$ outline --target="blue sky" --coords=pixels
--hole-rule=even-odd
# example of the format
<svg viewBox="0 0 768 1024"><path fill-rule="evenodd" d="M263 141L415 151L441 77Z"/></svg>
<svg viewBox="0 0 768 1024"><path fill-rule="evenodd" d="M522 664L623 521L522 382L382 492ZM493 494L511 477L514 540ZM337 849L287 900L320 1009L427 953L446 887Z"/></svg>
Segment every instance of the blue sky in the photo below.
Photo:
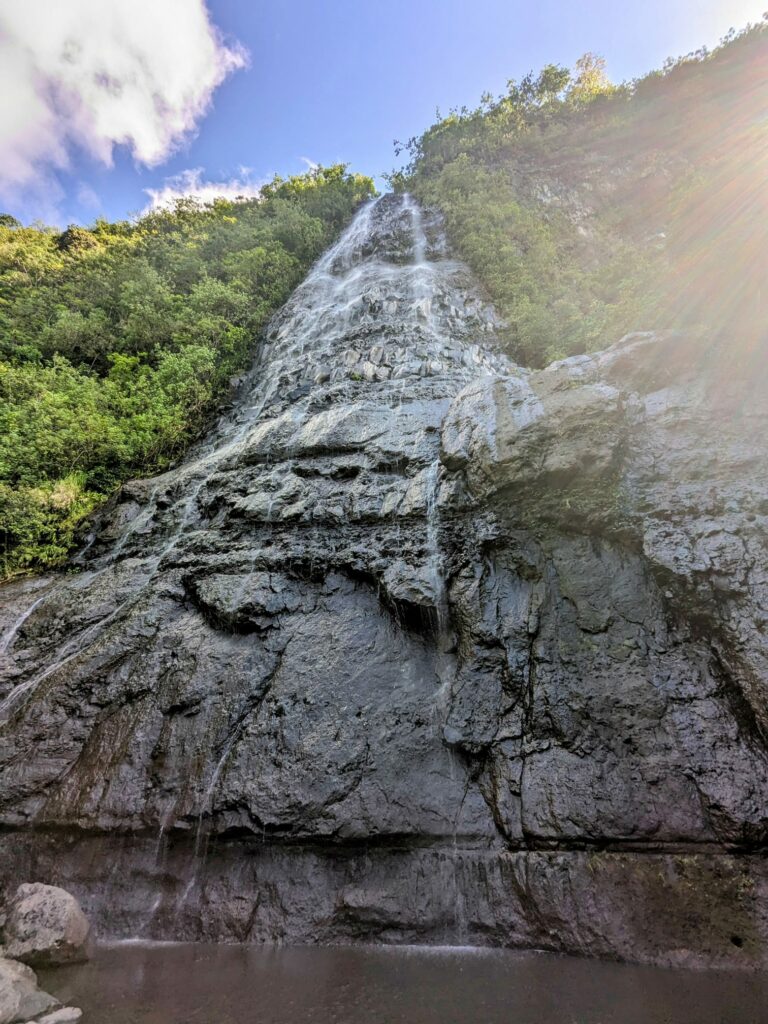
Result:
<svg viewBox="0 0 768 1024"><path fill-rule="evenodd" d="M209 32L202 0L68 0L83 9L98 2L100 11L127 3L146 25L146 45L158 68L148 89L154 95L168 89L170 111L186 83L177 81L181 69L201 85L193 100L180 100L179 130L153 121L153 133L138 141L144 101L120 83L122 28L81 17L75 50L88 52L88 32L98 35L98 54L109 53L112 102L134 102L121 133L108 127L122 112L95 99L76 111L78 78L68 79L58 92L60 108L40 114L34 97L21 97L18 71L11 92L0 87L1 105L29 103L40 123L25 113L24 156L20 166L8 167L3 189L3 163L12 159L0 119L0 207L27 222L36 216L60 224L91 221L97 214L116 219L139 211L151 201L147 190L184 189L202 181L226 183L234 178L252 188L276 172L286 175L304 170L303 158L319 163L348 162L354 168L377 176L396 165L392 141L418 133L434 119L435 110L476 103L483 91L501 92L507 80L551 62L570 65L586 50L603 55L613 80L629 79L703 44L712 45L730 28L759 18L767 0L649 0L637 5L607 0L527 0L392 0L385 5L348 0L294 0L290 3L261 0L209 0L207 14L221 36ZM43 37L17 14L18 0L0 0L0 32L8 54L28 47L38 72L47 73L73 26L53 25ZM174 19L150 25L163 3ZM57 89L73 65L56 65ZM135 72L125 64L125 82Z"/></svg>

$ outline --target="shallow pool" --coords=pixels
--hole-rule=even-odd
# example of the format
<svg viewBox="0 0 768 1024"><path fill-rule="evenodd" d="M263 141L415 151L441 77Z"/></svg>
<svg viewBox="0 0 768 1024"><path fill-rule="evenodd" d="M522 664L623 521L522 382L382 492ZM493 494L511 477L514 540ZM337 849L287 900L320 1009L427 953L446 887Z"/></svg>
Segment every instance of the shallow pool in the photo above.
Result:
<svg viewBox="0 0 768 1024"><path fill-rule="evenodd" d="M768 1020L768 975L670 970L589 961L544 954L492 950L410 947L320 948L278 948L201 945L123 945L101 948L89 963L40 974L41 983L65 1002L84 1008L83 1024L330 1024L765 1024Z"/></svg>

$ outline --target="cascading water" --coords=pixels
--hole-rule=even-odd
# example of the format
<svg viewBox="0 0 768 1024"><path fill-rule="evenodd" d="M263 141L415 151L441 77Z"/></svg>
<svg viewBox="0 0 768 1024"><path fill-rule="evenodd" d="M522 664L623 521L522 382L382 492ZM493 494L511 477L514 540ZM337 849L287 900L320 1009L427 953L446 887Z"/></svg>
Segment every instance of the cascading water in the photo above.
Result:
<svg viewBox="0 0 768 1024"><path fill-rule="evenodd" d="M79 895L101 936L287 943L380 941L523 944L674 964L686 948L719 965L766 962L768 925L755 894L766 891L764 794L768 779L758 683L765 675L759 599L764 562L762 449L745 435L743 423L765 421L764 394L750 398L741 427L719 412L720 382L690 388L694 375L665 378L670 338L643 355L647 337L533 372L515 368L493 351L497 320L462 264L450 258L438 216L404 196L387 196L364 207L271 323L230 411L179 467L150 481L129 481L96 523L71 572L0 587L0 889L31 878L54 879ZM661 578L697 616L696 628L669 613ZM711 495L735 495L722 531L711 532ZM702 558L719 566L710 606ZM663 398L634 393L664 383Z"/></svg>
<svg viewBox="0 0 768 1024"><path fill-rule="evenodd" d="M129 935L184 931L203 894L203 875L211 869L210 837L233 830L263 843L274 837L320 839L334 830L444 835L452 851L469 836L495 834L480 792L468 792L466 770L442 738L454 667L440 497L439 427L454 395L476 377L508 368L491 349L496 315L475 291L465 266L448 257L440 222L406 195L366 203L272 322L232 410L180 467L149 482L128 484L79 557L79 574L57 579L21 613L4 635L5 669L0 674L0 727L7 735L9 755L0 761L6 812L33 817L37 826L126 827L153 835L147 861L153 871L171 872L176 844L192 837L169 895L135 917ZM417 731L410 739L373 725L392 700ZM39 717L66 721L58 741L53 730L39 741ZM404 791L384 806L380 794L391 776ZM43 765L34 779L20 768L26 750Z"/></svg>
<svg viewBox="0 0 768 1024"><path fill-rule="evenodd" d="M439 259L427 260L428 241L420 208L407 193L398 200L372 201L364 205L339 239L321 258L268 331L268 340L250 376L251 394L177 472L161 477L135 523L129 524L115 544L100 555L106 563L101 572L123 556L125 550L141 546L144 562L137 590L102 619L60 646L57 658L41 672L12 689L0 703L0 722L6 719L35 688L81 653L84 645L141 598L163 564L199 520L198 498L213 476L229 459L236 458L252 430L270 413L288 404L294 391L324 382L339 383L346 381L400 382L395 391L400 409L409 376L456 372L453 362L490 372L505 367L504 360L475 344L466 351L456 346L475 332L481 335L496 326L491 312L479 302L465 303L465 268L444 256L445 242L438 230L433 244ZM427 559L437 588L441 587L436 535L437 463L428 472ZM45 605L47 594L42 594L18 618L0 641L0 653L7 652L30 617ZM163 479L185 493L180 501L169 502ZM164 531L140 529L158 519L167 534L158 549L157 539ZM158 498L163 496L167 511L158 515ZM368 339L381 339L378 345L360 345ZM391 339L400 342L390 350L385 343ZM437 615L445 613L441 596Z"/></svg>

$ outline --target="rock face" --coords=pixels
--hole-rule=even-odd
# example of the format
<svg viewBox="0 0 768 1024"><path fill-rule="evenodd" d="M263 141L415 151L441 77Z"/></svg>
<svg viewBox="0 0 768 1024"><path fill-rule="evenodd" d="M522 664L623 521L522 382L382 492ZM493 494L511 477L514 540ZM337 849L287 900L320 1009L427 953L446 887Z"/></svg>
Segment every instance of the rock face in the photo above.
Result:
<svg viewBox="0 0 768 1024"><path fill-rule="evenodd" d="M78 893L102 933L118 936L304 941L363 940L519 944L660 963L768 964L767 804L768 410L765 353L739 353L736 338L725 365L699 341L654 335L631 336L609 350L530 373L493 354L497 321L462 265L448 259L438 220L405 197L387 197L364 208L275 320L232 411L184 465L160 478L128 484L98 524L74 574L9 584L0 593L5 620L0 681L0 876L7 886L29 876L55 879Z"/></svg>
<svg viewBox="0 0 768 1024"><path fill-rule="evenodd" d="M5 951L8 956L34 966L49 966L86 960L90 926L77 901L73 896L58 887L35 883L20 885L9 905L4 929Z"/></svg>

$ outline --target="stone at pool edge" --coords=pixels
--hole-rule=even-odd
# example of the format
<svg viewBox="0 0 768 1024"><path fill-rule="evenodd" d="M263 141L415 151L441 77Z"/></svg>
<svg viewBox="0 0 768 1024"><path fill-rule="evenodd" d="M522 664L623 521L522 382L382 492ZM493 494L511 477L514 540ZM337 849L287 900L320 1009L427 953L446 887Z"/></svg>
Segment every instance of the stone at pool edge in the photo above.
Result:
<svg viewBox="0 0 768 1024"><path fill-rule="evenodd" d="M19 886L8 905L4 932L6 956L32 966L51 966L88 960L89 923L76 899L63 889L39 883L26 883Z"/></svg>
<svg viewBox="0 0 768 1024"><path fill-rule="evenodd" d="M82 1010L75 1007L62 1007L43 1017L34 1022L34 1024L75 1024L82 1018Z"/></svg>
<svg viewBox="0 0 768 1024"><path fill-rule="evenodd" d="M0 1024L13 1024L39 1018L41 1014L48 1014L48 1024L52 1024L49 1012L60 1007L59 1000L38 988L35 972L29 967L15 961L0 957ZM55 1020L53 1024L65 1024L65 1018Z"/></svg>

